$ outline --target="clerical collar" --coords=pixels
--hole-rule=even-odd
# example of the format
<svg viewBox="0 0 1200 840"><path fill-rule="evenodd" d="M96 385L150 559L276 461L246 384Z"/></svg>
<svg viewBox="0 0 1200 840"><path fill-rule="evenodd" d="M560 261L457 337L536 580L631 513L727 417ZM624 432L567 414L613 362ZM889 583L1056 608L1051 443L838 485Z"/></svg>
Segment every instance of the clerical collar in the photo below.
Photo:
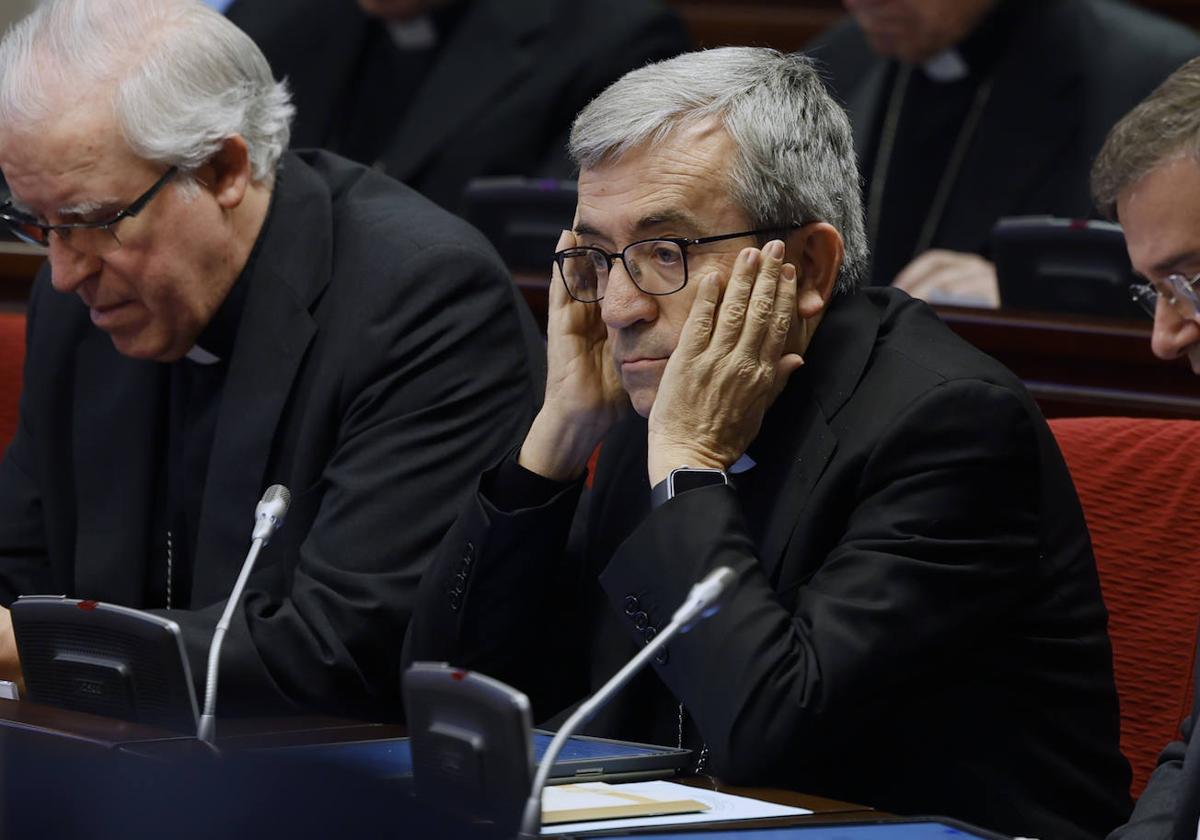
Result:
<svg viewBox="0 0 1200 840"><path fill-rule="evenodd" d="M248 283L245 270L243 270L216 312L185 357L193 362L203 365L211 365L231 357L244 305Z"/></svg>
<svg viewBox="0 0 1200 840"><path fill-rule="evenodd" d="M464 3L456 1L414 19L388 22L386 26L393 43L401 51L422 51L435 49L441 41L445 41L462 15Z"/></svg>
<svg viewBox="0 0 1200 840"><path fill-rule="evenodd" d="M205 327L190 350L185 354L185 358L199 365L210 365L231 358L248 291L249 278L254 270L262 244L267 238L275 213L275 205L281 181L286 175L281 165L276 171L275 181L269 201L266 217L245 265L211 320Z"/></svg>
<svg viewBox="0 0 1200 840"><path fill-rule="evenodd" d="M1004 54L1017 28L1021 15L1035 4L1035 0L998 0L996 4L984 17L971 33L959 43L937 54L922 65L923 72L932 82L945 84L952 83L973 75L978 78L989 75Z"/></svg>

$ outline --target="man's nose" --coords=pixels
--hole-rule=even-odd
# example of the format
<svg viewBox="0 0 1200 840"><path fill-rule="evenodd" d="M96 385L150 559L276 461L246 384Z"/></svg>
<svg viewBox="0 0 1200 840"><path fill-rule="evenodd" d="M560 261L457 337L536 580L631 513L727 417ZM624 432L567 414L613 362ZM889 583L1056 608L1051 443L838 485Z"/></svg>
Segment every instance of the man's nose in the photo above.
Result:
<svg viewBox="0 0 1200 840"><path fill-rule="evenodd" d="M1177 358L1200 340L1200 326L1194 320L1183 317L1161 294L1156 307L1151 343L1152 352L1160 359L1169 360Z"/></svg>
<svg viewBox="0 0 1200 840"><path fill-rule="evenodd" d="M102 262L98 256L86 254L72 248L69 242L64 240L56 233L51 233L49 241L49 260L51 268L51 283L55 290L64 293L72 293L78 290L83 281L99 271Z"/></svg>
<svg viewBox="0 0 1200 840"><path fill-rule="evenodd" d="M603 299L600 303L602 319L610 329L621 329L632 325L640 321L653 321L657 315L658 309L655 297L644 292L635 284L623 260L616 260L611 267Z"/></svg>

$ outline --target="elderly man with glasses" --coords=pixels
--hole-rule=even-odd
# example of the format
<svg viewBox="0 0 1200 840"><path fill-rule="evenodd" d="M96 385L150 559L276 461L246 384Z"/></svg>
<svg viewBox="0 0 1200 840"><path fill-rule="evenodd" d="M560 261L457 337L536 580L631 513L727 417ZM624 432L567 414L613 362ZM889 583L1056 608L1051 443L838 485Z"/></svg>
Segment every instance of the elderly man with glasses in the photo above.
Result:
<svg viewBox="0 0 1200 840"><path fill-rule="evenodd" d="M461 505L464 484L516 440L533 412L541 382L540 340L501 263L478 233L402 185L359 165L323 153L285 154L293 107L252 40L198 0L48 0L0 41L0 165L13 192L0 217L13 234L48 249L48 264L32 290L20 427L0 466L0 604L27 593L58 593L161 611L178 623L200 688L209 644L246 553L256 502L269 484L282 483L292 492L291 510L253 573L224 642L222 713L280 713L303 709L374 718L399 716L399 649L424 567ZM8 610L0 610L0 673L19 674Z"/></svg>
<svg viewBox="0 0 1200 840"><path fill-rule="evenodd" d="M1154 320L1151 346L1155 355L1167 361L1186 357L1195 373L1200 374L1200 189L1200 58L1185 64L1114 127L1094 166L1092 176L1093 195L1099 208L1122 225L1132 265L1144 280L1130 288L1135 300L1147 307ZM1200 822L1200 738L1195 738L1196 715L1182 725L1182 739L1166 746L1128 824L1112 834L1113 840L1195 840Z"/></svg>
<svg viewBox="0 0 1200 840"><path fill-rule="evenodd" d="M530 694L537 720L550 718L585 697L665 626L693 583L718 566L733 566L740 582L719 613L678 639L590 725L593 734L690 747L698 770L730 782L786 786L906 813L945 813L1010 833L1059 838L1095 837L1114 827L1127 813L1129 770L1118 750L1118 717L1104 607L1081 511L1061 456L1039 411L1015 376L953 335L929 308L895 289L857 289L868 259L850 124L807 59L762 49L731 48L691 54L631 72L600 95L576 118L570 148L581 169L576 217L559 242L551 281L546 399L521 445L484 475L425 579L405 658L438 658L493 674ZM589 456L602 442L590 494L581 502Z"/></svg>

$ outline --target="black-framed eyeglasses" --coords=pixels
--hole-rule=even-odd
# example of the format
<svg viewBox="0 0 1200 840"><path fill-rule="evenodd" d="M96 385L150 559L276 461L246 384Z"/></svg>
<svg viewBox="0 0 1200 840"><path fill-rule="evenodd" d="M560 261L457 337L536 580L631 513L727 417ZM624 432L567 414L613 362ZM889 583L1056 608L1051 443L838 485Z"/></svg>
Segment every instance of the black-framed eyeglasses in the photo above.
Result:
<svg viewBox="0 0 1200 840"><path fill-rule="evenodd" d="M49 247L50 233L55 233L74 250L87 254L102 254L118 249L121 244L115 232L115 226L124 219L138 215L173 177L179 172L177 166L171 166L154 184L133 202L110 218L102 221L59 224L43 224L33 217L16 209L10 201L0 205L0 218L17 237L26 242L43 247Z"/></svg>
<svg viewBox="0 0 1200 840"><path fill-rule="evenodd" d="M568 293L574 300L585 303L596 303L603 299L611 269L616 260L621 260L634 284L644 293L659 296L672 294L684 288L688 281L687 253L689 248L737 238L787 232L802 227L803 222L699 238L674 237L641 240L628 245L619 252L610 253L598 247L584 246L565 249L553 255Z"/></svg>
<svg viewBox="0 0 1200 840"><path fill-rule="evenodd" d="M1200 315L1200 295L1196 288L1200 281L1200 274L1189 278L1182 274L1175 273L1161 280L1130 284L1129 290L1132 298L1151 318L1155 318L1158 300L1161 295L1176 311L1183 318L1194 320Z"/></svg>

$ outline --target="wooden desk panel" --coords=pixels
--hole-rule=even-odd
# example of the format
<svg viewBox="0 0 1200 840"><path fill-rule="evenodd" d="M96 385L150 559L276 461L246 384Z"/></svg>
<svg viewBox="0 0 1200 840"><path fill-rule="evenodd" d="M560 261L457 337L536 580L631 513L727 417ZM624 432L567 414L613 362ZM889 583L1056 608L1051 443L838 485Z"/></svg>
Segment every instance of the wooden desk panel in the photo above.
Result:
<svg viewBox="0 0 1200 840"><path fill-rule="evenodd" d="M1195 376L1184 359L1166 363L1154 357L1150 349L1151 322L1110 320L1090 317L938 307L939 314L958 334L1013 370L1026 384L1047 416L1091 416L1098 415L1200 418L1200 377Z"/></svg>

